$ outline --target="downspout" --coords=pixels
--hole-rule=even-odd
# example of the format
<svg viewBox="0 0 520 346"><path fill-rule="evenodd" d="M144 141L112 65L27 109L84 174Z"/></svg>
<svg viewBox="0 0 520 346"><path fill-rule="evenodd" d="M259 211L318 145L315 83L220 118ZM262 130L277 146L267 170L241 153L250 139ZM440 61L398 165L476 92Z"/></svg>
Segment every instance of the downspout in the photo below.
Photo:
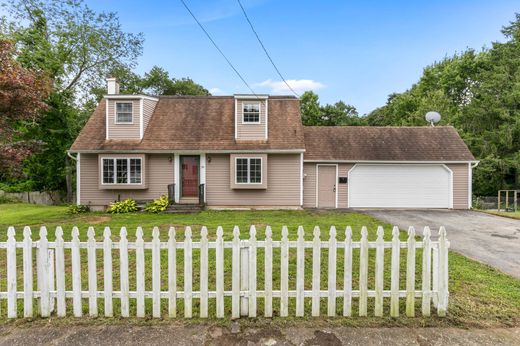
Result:
<svg viewBox="0 0 520 346"><path fill-rule="evenodd" d="M67 156L74 160L76 163L76 204L79 205L80 205L80 164L79 157L80 159L80 155L78 152L76 157L73 156L70 151L67 151Z"/></svg>
<svg viewBox="0 0 520 346"><path fill-rule="evenodd" d="M477 161L472 164L470 164L469 177L468 186L469 184L469 194L468 198L469 208L472 209L473 209L472 201L473 193L473 187L472 183L473 177L473 169L478 166L479 162L480 161Z"/></svg>

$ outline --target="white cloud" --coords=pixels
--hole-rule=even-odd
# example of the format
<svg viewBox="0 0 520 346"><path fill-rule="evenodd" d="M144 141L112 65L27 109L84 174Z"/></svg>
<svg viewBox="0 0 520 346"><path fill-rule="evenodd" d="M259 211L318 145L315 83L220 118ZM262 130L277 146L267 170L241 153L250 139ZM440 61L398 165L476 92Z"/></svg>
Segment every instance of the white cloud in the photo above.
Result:
<svg viewBox="0 0 520 346"><path fill-rule="evenodd" d="M224 94L224 91L221 89L217 87L215 87L210 89L209 88L209 92L213 95L220 95Z"/></svg>
<svg viewBox="0 0 520 346"><path fill-rule="evenodd" d="M315 91L321 89L325 87L325 85L319 82L313 80L305 79L300 79L296 80L292 79L293 80L286 80L289 85L294 91L298 93L302 93L309 90ZM270 88L272 93L291 93L291 91L287 85L282 81L274 81L269 79L262 82L254 84L257 86L266 87Z"/></svg>

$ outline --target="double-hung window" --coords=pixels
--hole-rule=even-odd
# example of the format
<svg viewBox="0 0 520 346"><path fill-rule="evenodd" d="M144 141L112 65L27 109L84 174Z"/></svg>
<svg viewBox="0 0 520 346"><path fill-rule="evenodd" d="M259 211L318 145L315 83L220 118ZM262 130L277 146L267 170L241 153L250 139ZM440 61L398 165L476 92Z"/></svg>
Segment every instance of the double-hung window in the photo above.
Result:
<svg viewBox="0 0 520 346"><path fill-rule="evenodd" d="M120 123L118 124L125 123L132 123L133 121L132 113L133 111L133 106L132 102L117 102L116 105L116 123Z"/></svg>
<svg viewBox="0 0 520 346"><path fill-rule="evenodd" d="M102 172L103 184L142 184L142 158L103 158L102 163Z"/></svg>
<svg viewBox="0 0 520 346"><path fill-rule="evenodd" d="M243 123L251 123L256 124L260 123L260 104L258 103L244 103L243 106Z"/></svg>
<svg viewBox="0 0 520 346"><path fill-rule="evenodd" d="M235 163L236 171L236 184L262 184L262 158L245 158L241 157L236 159L236 165Z"/></svg>

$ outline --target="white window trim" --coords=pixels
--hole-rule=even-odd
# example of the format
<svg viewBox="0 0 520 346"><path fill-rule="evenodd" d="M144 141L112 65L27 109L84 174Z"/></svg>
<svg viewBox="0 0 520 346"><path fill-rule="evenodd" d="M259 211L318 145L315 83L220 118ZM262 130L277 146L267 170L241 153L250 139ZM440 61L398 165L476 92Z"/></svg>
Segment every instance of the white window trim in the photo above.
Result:
<svg viewBox="0 0 520 346"><path fill-rule="evenodd" d="M260 102L256 102L252 101L254 102L242 102L242 124L245 125L256 125L261 124L261 104ZM247 121L247 123L244 119L245 116L244 107L249 104L254 105L258 105L258 120L257 122Z"/></svg>
<svg viewBox="0 0 520 346"><path fill-rule="evenodd" d="M235 157L235 173L234 171L235 177L235 184L238 185L262 185L264 177L263 176L263 161L262 157ZM260 182L256 182L254 183L250 182L250 160L253 159L259 159L260 161L260 174L261 172L260 178ZM248 182L238 182L237 179L237 160L240 159L247 159L247 178Z"/></svg>
<svg viewBox="0 0 520 346"><path fill-rule="evenodd" d="M116 185L120 186L129 185L143 185L143 161L141 157L101 157L101 185L105 185L109 186ZM117 175L117 160L124 160L127 159L128 175L127 183L116 183ZM141 165L140 176L140 183L130 183L130 160L132 159L139 160ZM114 176L113 183L104 183L104 160L113 160L114 166Z"/></svg>
<svg viewBox="0 0 520 346"><path fill-rule="evenodd" d="M115 112L114 117L114 122L115 124L126 125L130 125L134 124L134 114L133 116L134 108L134 103L131 101L126 101L124 102L115 102L114 111ZM131 104L132 106L131 116L132 120L131 122L122 122L118 121L118 117L117 106L119 104Z"/></svg>

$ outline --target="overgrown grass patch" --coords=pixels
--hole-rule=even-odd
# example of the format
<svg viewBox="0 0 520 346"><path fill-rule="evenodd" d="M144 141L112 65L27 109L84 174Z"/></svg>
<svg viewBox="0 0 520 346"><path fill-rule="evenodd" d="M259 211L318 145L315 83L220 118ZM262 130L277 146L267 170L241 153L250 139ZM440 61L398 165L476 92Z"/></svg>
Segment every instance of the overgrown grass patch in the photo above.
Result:
<svg viewBox="0 0 520 346"><path fill-rule="evenodd" d="M345 227L349 224L353 230L353 240L359 240L361 227L365 224L369 231L369 240L375 240L377 225L385 226L385 239L391 240L391 225L385 224L367 215L349 212L321 211L206 211L195 214L110 214L95 212L73 215L66 214L66 207L55 207L20 204L0 205L0 241L5 241L7 228L10 224L16 227L18 239L22 240L22 226L29 225L33 230L33 240L38 240L38 226L47 225L49 232L49 240L54 240L54 228L60 224L64 229L66 240L70 240L70 232L73 226L79 226L81 241L87 240L86 232L89 225L95 226L97 240L102 241L103 227L108 226L112 229L113 239L118 241L120 227L127 226L129 242L135 240L135 230L137 226L143 227L145 240L151 240L152 226L160 226L161 240L166 242L169 225L177 227L177 240L184 239L184 226L192 226L195 240L199 239L198 233L202 224L208 227L210 239L215 239L216 226L223 226L225 240L231 240L233 226L238 225L241 229L241 238L248 238L249 225L257 226L257 239L263 239L266 224L273 228L273 240L281 239L281 229L285 224L289 229L289 239L295 240L297 236L297 227L301 225L306 229L306 240L311 240L313 227L318 224L322 231L321 239L328 239L330 226L335 225L338 231L337 241L343 240ZM431 318L420 317L420 299L416 300L416 318L404 317L404 299L401 299L401 318L357 317L357 299L353 300L353 318L310 317L311 299L305 299L306 317L243 320L243 323L276 323L281 325L295 323L351 325L356 326L432 326L491 327L520 325L520 281L451 251L450 256L450 303L447 318L437 318L433 309ZM46 320L37 318L34 323L79 324L117 323L157 324L169 323L169 318L159 319L84 318L80 320L71 318ZM209 304L211 323L225 324L230 322L231 308L230 299L226 298L226 319L219 321L214 319L215 303L211 298ZM305 289L311 289L312 252L309 248L306 252ZM274 249L273 286L277 290L280 280L279 249ZM321 265L321 289L327 288L327 250L322 248ZM193 289L198 291L199 251L193 250ZM343 284L343 250L338 250L337 288L341 289ZM215 289L215 277L214 250L209 250L210 291ZM145 251L146 269L146 289L151 291L151 252ZM258 289L263 289L263 250L258 249ZM290 253L290 289L294 289L296 250L292 249ZM114 273L114 291L119 289L119 277L118 272L119 254L116 249L113 253ZM183 253L181 249L178 253L178 289L183 290ZM5 250L0 255L0 291L5 291ZM130 251L130 290L135 289L135 252ZM231 260L226 260L225 265L225 290L231 290ZM167 290L166 251L162 251L162 290ZM370 249L369 278L369 289L374 286L374 251ZM98 291L103 288L102 251L98 251ZM356 249L354 253L353 288L358 284L359 253ZM385 289L389 289L390 252L385 250ZM82 255L82 288L87 291L86 250ZM401 252L401 289L405 288L406 251ZM417 251L416 281L420 288L421 252ZM6 300L0 302L0 319L6 320ZM343 300L337 299L337 315L342 316ZM295 299L290 298L289 314L294 317ZM273 301L274 314L279 316L279 298ZM66 270L70 272L70 250L66 250ZM258 315L263 313L263 298L258 298ZM151 300L146 299L146 314L151 317ZM193 299L193 316L198 314L198 299ZM119 313L119 299L113 299L115 315ZM178 299L178 316L183 316L182 300ZM167 300L162 300L163 316L167 316ZM373 299L369 299L369 316L373 316ZM385 316L389 316L389 299L385 299ZM99 299L98 303L100 315L103 315L103 300ZM326 315L326 299L322 299L322 314ZM84 299L84 313L88 314L88 302ZM182 323L200 323L199 318ZM22 317L23 304L20 299L19 312ZM135 306L131 300L131 314L135 314ZM67 290L71 289L70 275L68 275ZM22 287L22 276L19 270L19 287ZM402 231L401 240L406 239L406 234ZM19 324L27 320L9 322ZM19 251L19 262L21 265L21 251Z"/></svg>

